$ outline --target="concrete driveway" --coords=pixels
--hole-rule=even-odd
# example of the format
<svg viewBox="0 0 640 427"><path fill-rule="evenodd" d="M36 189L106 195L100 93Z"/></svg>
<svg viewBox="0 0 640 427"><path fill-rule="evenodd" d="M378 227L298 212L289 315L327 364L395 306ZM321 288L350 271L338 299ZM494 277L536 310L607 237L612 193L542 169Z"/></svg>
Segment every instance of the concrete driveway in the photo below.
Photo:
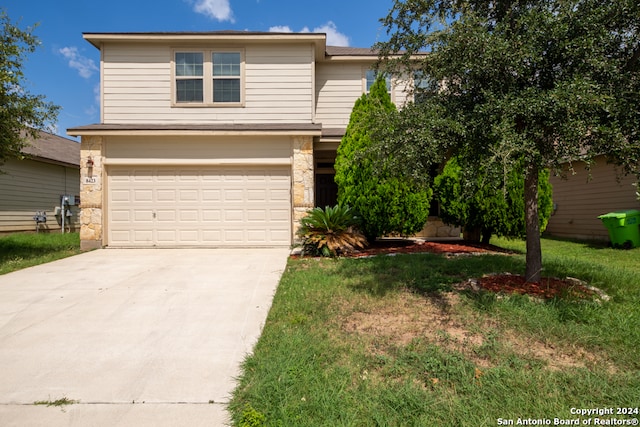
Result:
<svg viewBox="0 0 640 427"><path fill-rule="evenodd" d="M288 255L288 249L103 249L0 276L0 426L221 426L229 423L226 409L241 363L253 347L260 333ZM61 398L78 402L60 407L33 404L38 401L53 402Z"/></svg>

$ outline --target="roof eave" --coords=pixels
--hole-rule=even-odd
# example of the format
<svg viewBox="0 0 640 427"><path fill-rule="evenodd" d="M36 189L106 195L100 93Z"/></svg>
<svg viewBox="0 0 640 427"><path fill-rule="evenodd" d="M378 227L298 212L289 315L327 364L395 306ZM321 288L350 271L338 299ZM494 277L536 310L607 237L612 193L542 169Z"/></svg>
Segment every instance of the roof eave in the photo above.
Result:
<svg viewBox="0 0 640 427"><path fill-rule="evenodd" d="M134 32L124 33L83 33L83 38L100 50L103 43L130 43L134 42L143 43L193 43L220 42L235 43L240 42L244 43L249 42L256 43L277 42L314 43L316 52L316 59L323 59L326 48L326 41L327 35L323 33L288 33L254 32L222 32L156 32L138 33Z"/></svg>
<svg viewBox="0 0 640 427"><path fill-rule="evenodd" d="M184 136L231 136L235 135L242 136L277 135L302 136L320 136L322 132L322 126L318 124L247 125L215 125L211 126L201 125L158 125L154 126L144 125L113 125L98 124L67 129L67 134L75 136L163 136L179 135Z"/></svg>

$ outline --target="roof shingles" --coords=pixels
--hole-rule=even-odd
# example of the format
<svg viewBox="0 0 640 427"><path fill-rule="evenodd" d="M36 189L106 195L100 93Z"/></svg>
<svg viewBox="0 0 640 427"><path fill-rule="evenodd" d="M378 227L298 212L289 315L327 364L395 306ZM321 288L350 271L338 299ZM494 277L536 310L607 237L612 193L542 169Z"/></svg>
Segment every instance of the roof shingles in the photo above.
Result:
<svg viewBox="0 0 640 427"><path fill-rule="evenodd" d="M22 153L29 157L43 161L58 163L79 167L80 165L80 144L75 141L42 131L39 131L39 137L35 139L28 138L27 143Z"/></svg>

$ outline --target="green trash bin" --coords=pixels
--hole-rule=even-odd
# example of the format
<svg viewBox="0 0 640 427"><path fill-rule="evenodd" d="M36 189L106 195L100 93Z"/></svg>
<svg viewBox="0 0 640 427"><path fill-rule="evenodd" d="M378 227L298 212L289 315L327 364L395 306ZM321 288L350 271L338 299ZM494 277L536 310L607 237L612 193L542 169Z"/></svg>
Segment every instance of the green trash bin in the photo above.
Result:
<svg viewBox="0 0 640 427"><path fill-rule="evenodd" d="M618 248L631 248L640 247L640 210L624 210L605 214L597 217L603 221L604 226L608 229L611 242L613 247Z"/></svg>

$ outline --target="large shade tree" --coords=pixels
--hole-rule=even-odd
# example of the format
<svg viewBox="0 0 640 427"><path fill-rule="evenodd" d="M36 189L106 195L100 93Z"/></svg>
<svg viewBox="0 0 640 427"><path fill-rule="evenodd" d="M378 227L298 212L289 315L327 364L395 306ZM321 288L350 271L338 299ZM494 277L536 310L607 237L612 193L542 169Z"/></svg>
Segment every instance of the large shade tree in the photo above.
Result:
<svg viewBox="0 0 640 427"><path fill-rule="evenodd" d="M505 172L491 167L483 169L468 168L463 159L454 156L445 165L442 172L434 179L434 193L439 205L439 216L443 221L463 227L465 240L481 241L488 244L492 235L511 237L524 237L526 233L524 209L523 176L521 167L515 167ZM540 230L544 231L552 212L552 188L549 181L549 173L546 169L539 173L538 206Z"/></svg>
<svg viewBox="0 0 640 427"><path fill-rule="evenodd" d="M0 166L5 163L8 159L19 158L28 138L37 138L37 130L45 128L56 119L59 108L51 103L46 101L44 96L30 94L26 87L23 69L27 55L34 52L39 44L39 39L32 34L33 28L21 29L16 25L12 23L5 11L0 9Z"/></svg>
<svg viewBox="0 0 640 427"><path fill-rule="evenodd" d="M428 101L421 104L426 110L438 109L462 129L453 140L441 142L450 150L476 162L478 166L495 163L508 170L523 164L526 232L526 280L536 282L541 280L542 260L537 200L539 172L546 168L558 170L575 158L591 163L595 156L604 154L625 173L639 173L640 147L640 4L635 0L499 0L489 2L478 0L395 0L389 14L382 20L389 36L388 41L377 44L384 67L404 75L418 71L432 82L416 88L429 92ZM434 154L434 141L411 140L417 148L407 150L401 146L407 142L405 137L385 141L385 147L397 157L404 153L413 154L397 164L412 165L428 164L427 158ZM427 51L424 59L416 63L416 53ZM435 126L428 122L415 122L416 127Z"/></svg>

